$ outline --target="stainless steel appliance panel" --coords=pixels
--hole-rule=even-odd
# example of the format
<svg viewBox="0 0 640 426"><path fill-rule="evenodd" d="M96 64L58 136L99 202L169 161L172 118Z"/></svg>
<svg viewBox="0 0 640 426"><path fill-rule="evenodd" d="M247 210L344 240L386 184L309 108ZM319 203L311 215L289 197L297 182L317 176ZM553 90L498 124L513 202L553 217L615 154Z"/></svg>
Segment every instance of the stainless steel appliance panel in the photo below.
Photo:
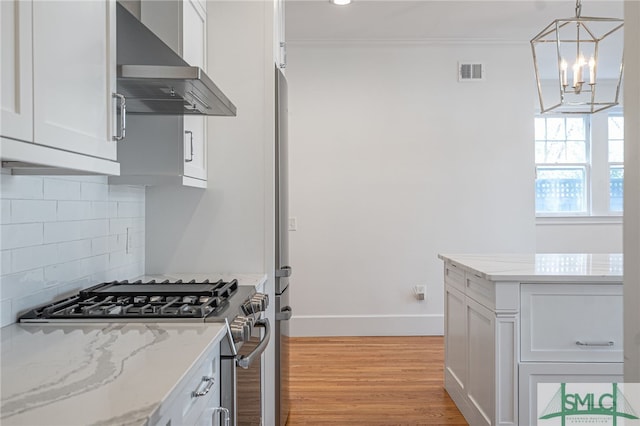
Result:
<svg viewBox="0 0 640 426"><path fill-rule="evenodd" d="M275 294L281 294L289 285L289 277L292 272L289 262L289 249L288 226L289 215L288 206L288 106L287 96L288 90L287 82L280 69L276 68L276 134L275 151L276 181L275 186L276 204L276 221L275 228L276 242L275 251L276 263Z"/></svg>
<svg viewBox="0 0 640 426"><path fill-rule="evenodd" d="M285 426L287 421L290 409L290 335L289 328L292 311L289 305L289 291L285 290L281 295L276 295L275 300L276 324L275 336L276 360L276 426Z"/></svg>
<svg viewBox="0 0 640 426"><path fill-rule="evenodd" d="M289 219L288 198L288 87L284 73L276 66L275 71L276 99L276 140L275 144L276 172L276 205L276 238L275 251L276 255L275 272L275 282L276 314L274 330L276 369L275 379L276 417L276 426L285 426L289 413L290 396L289 391L289 320L292 312L289 305L291 267L289 263L289 248L288 223Z"/></svg>
<svg viewBox="0 0 640 426"><path fill-rule="evenodd" d="M261 360L257 358L247 369L237 368L236 373L237 380L236 385L237 405L236 403L237 415L237 426L262 426L262 402L261 397L262 387L261 383L262 369ZM252 336L249 341L245 342L242 347L238 352L240 356L247 356L257 348L261 340L260 329L257 328L253 330Z"/></svg>

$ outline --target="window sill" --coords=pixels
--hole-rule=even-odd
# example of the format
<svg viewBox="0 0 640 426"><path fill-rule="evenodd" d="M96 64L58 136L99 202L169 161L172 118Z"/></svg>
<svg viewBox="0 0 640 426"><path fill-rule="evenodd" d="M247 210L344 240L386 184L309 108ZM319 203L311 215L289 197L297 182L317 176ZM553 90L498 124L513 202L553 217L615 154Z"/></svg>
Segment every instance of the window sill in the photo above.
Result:
<svg viewBox="0 0 640 426"><path fill-rule="evenodd" d="M623 215L611 215L609 216L536 216L536 225L544 226L549 225L598 225L621 224L623 223Z"/></svg>

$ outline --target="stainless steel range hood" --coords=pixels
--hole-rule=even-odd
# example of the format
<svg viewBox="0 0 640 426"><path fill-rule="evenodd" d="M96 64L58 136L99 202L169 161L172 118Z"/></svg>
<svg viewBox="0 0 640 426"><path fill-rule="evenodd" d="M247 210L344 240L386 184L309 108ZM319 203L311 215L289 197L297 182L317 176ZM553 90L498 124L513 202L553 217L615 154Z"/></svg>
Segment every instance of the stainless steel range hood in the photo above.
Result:
<svg viewBox="0 0 640 426"><path fill-rule="evenodd" d="M199 67L190 66L184 60L127 10L121 5L117 3L117 80L118 92L125 96L128 113L147 114L236 116L236 107Z"/></svg>

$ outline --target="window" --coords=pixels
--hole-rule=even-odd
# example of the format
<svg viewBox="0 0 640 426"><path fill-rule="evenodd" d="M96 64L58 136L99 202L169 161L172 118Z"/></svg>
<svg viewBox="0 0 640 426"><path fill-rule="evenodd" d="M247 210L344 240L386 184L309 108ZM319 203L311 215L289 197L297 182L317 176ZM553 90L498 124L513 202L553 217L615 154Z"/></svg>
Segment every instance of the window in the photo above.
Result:
<svg viewBox="0 0 640 426"><path fill-rule="evenodd" d="M623 117L619 115L596 114L592 116L586 115L558 116L548 115L535 117L535 151L536 171L535 204L537 216L589 216L619 215L622 211L623 163Z"/></svg>
<svg viewBox="0 0 640 426"><path fill-rule="evenodd" d="M621 116L608 116L608 151L609 173L609 208L611 212L623 212L623 186L624 170L623 166L624 154L624 118Z"/></svg>
<svg viewBox="0 0 640 426"><path fill-rule="evenodd" d="M558 213L581 214L587 213L588 206L589 142L587 138L588 132L587 126L588 122L584 117L536 117L535 122L535 135L536 183L536 212L540 214Z"/></svg>

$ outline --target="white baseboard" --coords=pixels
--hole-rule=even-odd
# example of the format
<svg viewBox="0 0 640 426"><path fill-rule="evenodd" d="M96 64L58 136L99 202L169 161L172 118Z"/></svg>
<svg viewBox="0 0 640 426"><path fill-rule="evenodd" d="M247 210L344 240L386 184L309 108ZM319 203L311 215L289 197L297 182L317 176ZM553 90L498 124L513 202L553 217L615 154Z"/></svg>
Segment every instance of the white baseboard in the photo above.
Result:
<svg viewBox="0 0 640 426"><path fill-rule="evenodd" d="M443 314L438 314L428 315L347 315L342 316L336 315L323 316L305 315L294 315L291 320L290 331L292 337L339 336L397 336L420 335L443 335Z"/></svg>

